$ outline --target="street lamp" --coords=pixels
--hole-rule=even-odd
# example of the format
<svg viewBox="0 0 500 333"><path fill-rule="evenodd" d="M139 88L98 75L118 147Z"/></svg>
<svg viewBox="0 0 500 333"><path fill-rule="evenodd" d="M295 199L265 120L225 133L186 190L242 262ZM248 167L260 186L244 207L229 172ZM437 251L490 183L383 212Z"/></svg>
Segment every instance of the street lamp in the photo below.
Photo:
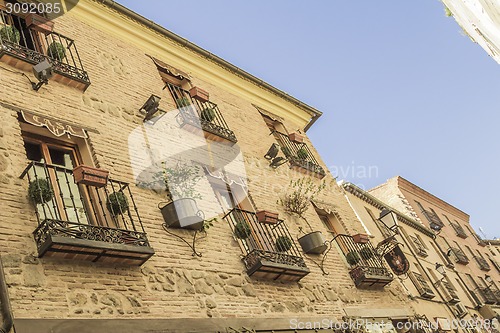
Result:
<svg viewBox="0 0 500 333"><path fill-rule="evenodd" d="M440 284L446 277L446 271L445 266L439 263L436 263L435 267L436 271L442 275L442 278L434 283L433 284L436 288L436 285Z"/></svg>
<svg viewBox="0 0 500 333"><path fill-rule="evenodd" d="M395 232L398 227L397 216L395 212L391 210L384 208L381 212L379 217L379 221L381 221L387 228L393 232Z"/></svg>
<svg viewBox="0 0 500 333"><path fill-rule="evenodd" d="M488 288L489 287L493 284L493 278L492 280L491 276L487 275L485 275L485 280L488 284Z"/></svg>

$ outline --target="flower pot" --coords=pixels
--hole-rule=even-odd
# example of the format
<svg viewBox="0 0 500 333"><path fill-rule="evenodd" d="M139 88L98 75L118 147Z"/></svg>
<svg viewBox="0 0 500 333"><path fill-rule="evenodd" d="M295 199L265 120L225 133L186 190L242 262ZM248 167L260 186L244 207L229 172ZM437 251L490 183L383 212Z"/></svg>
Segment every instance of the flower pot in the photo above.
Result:
<svg viewBox="0 0 500 333"><path fill-rule="evenodd" d="M209 100L209 94L208 92L197 87L194 87L189 90L189 92L191 97L196 99L200 101L201 102L208 102Z"/></svg>
<svg viewBox="0 0 500 333"><path fill-rule="evenodd" d="M278 213L268 211L264 210L260 210L262 211L257 211L256 216L257 214L257 218L260 223L271 224L276 224L278 221Z"/></svg>
<svg viewBox="0 0 500 333"><path fill-rule="evenodd" d="M288 135L290 140L293 142L298 143L303 143L303 136L301 134L294 132L295 133L291 133Z"/></svg>
<svg viewBox="0 0 500 333"><path fill-rule="evenodd" d="M195 230L200 230L203 226L204 220L203 216L203 212L198 209L197 204L195 200L191 198L182 198L173 201L167 204L160 208L165 223L168 227L177 228L181 228Z"/></svg>
<svg viewBox="0 0 500 333"><path fill-rule="evenodd" d="M28 27L40 32L47 34L53 31L54 23L51 21L39 15L35 14L30 14L26 16L25 20Z"/></svg>
<svg viewBox="0 0 500 333"><path fill-rule="evenodd" d="M367 234L363 234L361 233L352 236L354 242L357 243L364 244L368 242L369 240L369 236Z"/></svg>
<svg viewBox="0 0 500 333"><path fill-rule="evenodd" d="M324 237L320 231L316 231L310 233L303 236L298 239L299 243L306 254L322 254L327 248L326 242Z"/></svg>
<svg viewBox="0 0 500 333"><path fill-rule="evenodd" d="M73 169L73 174L75 181L75 183L80 184L97 187L102 187L106 185L108 178L109 173L108 171L83 165L81 165Z"/></svg>

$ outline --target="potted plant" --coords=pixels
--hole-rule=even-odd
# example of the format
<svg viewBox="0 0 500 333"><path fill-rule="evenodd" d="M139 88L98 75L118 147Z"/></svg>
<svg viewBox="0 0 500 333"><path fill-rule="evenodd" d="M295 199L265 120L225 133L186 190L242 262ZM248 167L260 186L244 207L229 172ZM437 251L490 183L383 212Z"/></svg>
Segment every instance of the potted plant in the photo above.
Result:
<svg viewBox="0 0 500 333"><path fill-rule="evenodd" d="M47 55L52 58L61 61L65 58L66 54L66 50L65 48L61 43L54 41L49 46L47 50Z"/></svg>
<svg viewBox="0 0 500 333"><path fill-rule="evenodd" d="M178 108L180 108L187 107L191 105L191 101L186 97L181 97L183 98L177 98L176 100L176 104Z"/></svg>
<svg viewBox="0 0 500 333"><path fill-rule="evenodd" d="M292 132L294 133L290 133L288 136L291 141L297 143L303 143L303 136L300 134L296 132Z"/></svg>
<svg viewBox="0 0 500 333"><path fill-rule="evenodd" d="M101 187L106 186L109 173L108 171L83 165L81 165L73 169L73 174L75 181L75 183L80 184L97 187Z"/></svg>
<svg viewBox="0 0 500 333"><path fill-rule="evenodd" d="M109 195L107 199L106 205L108 210L111 214L114 217L118 215L122 214L127 211L129 206L128 201L124 193L120 191L118 192L114 192Z"/></svg>
<svg viewBox="0 0 500 333"><path fill-rule="evenodd" d="M360 255L362 259L366 260L370 260L374 255L374 253L372 249L366 246L364 246L359 252Z"/></svg>
<svg viewBox="0 0 500 333"><path fill-rule="evenodd" d="M364 244L368 242L369 240L369 236L366 234L360 233L352 236L354 242L357 243Z"/></svg>
<svg viewBox="0 0 500 333"><path fill-rule="evenodd" d="M8 41L13 43L18 44L20 40L20 33L14 26L6 25L0 29L0 38L4 41Z"/></svg>
<svg viewBox="0 0 500 333"><path fill-rule="evenodd" d="M178 162L175 167L168 168L164 166L163 175L163 179L169 202L160 208L161 212L167 227L184 228L194 230L201 230L204 225L204 219L203 212L199 210L195 199L201 199L201 195L196 191L195 186L202 177L199 173L199 167L195 165L190 165Z"/></svg>
<svg viewBox="0 0 500 333"><path fill-rule="evenodd" d="M25 20L28 27L43 33L47 34L53 31L54 23L51 21L37 14L31 13L26 16Z"/></svg>
<svg viewBox="0 0 500 333"><path fill-rule="evenodd" d="M358 252L354 251L347 253L345 257L346 259L346 260L350 266L353 266L357 264L361 261L361 258Z"/></svg>
<svg viewBox="0 0 500 333"><path fill-rule="evenodd" d="M265 210L260 210L256 212L256 214L257 218L260 223L269 224L276 224L278 221L278 213Z"/></svg>
<svg viewBox="0 0 500 333"><path fill-rule="evenodd" d="M291 249L292 245L292 240L287 236L279 236L276 240L275 244L277 252L285 252Z"/></svg>
<svg viewBox="0 0 500 333"><path fill-rule="evenodd" d="M297 158L300 158L298 159L303 160L307 159L308 155L308 154L307 150L304 147L300 148L297 152Z"/></svg>
<svg viewBox="0 0 500 333"><path fill-rule="evenodd" d="M234 234L236 238L243 240L248 238L251 234L251 229L249 224L243 218L238 220L234 228Z"/></svg>
<svg viewBox="0 0 500 333"><path fill-rule="evenodd" d="M32 202L36 204L44 204L52 200L54 193L50 184L48 180L43 178L38 179L34 180L29 183L28 191L28 195Z"/></svg>
<svg viewBox="0 0 500 333"><path fill-rule="evenodd" d="M278 204L284 207L285 211L302 219L307 225L310 232L299 238L299 243L305 253L312 254L321 254L326 250L327 246L324 238L321 232L314 230L305 217L305 213L313 199L326 188L326 182L322 181L317 185L310 177L295 180L291 180L286 193L278 200Z"/></svg>
<svg viewBox="0 0 500 333"><path fill-rule="evenodd" d="M283 153L285 156L286 157L290 157L292 155L291 151L289 147L282 147L281 149Z"/></svg>
<svg viewBox="0 0 500 333"><path fill-rule="evenodd" d="M196 99L200 101L201 102L208 102L209 98L209 93L206 91L198 87L192 87L189 91L191 97Z"/></svg>
<svg viewBox="0 0 500 333"><path fill-rule="evenodd" d="M201 111L200 118L205 121L210 122L215 119L216 115L214 108L208 107Z"/></svg>

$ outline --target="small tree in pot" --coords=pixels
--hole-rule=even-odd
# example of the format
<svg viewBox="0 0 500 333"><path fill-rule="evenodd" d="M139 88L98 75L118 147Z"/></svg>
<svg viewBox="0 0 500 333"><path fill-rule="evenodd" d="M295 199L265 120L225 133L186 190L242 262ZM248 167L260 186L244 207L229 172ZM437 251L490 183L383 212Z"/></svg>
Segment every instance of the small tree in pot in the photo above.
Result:
<svg viewBox="0 0 500 333"><path fill-rule="evenodd" d="M310 232L299 238L299 242L305 253L316 254L321 254L326 250L327 246L324 238L320 231L314 231L312 227L307 220L304 215L313 199L326 188L326 182L323 181L317 185L310 177L295 180L291 180L285 194L278 200L278 204L284 207L285 211L300 218L306 223L309 228Z"/></svg>

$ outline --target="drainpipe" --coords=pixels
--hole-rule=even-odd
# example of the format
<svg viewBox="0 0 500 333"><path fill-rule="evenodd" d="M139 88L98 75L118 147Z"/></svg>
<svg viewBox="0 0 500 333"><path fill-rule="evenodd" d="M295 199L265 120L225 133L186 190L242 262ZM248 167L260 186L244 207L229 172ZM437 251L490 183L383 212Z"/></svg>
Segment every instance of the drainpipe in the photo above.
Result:
<svg viewBox="0 0 500 333"><path fill-rule="evenodd" d="M3 320L0 327L0 333L9 333L13 325L13 317L10 308L10 301L9 301L7 285L5 281L5 277L2 259L0 255L0 312L2 316Z"/></svg>

